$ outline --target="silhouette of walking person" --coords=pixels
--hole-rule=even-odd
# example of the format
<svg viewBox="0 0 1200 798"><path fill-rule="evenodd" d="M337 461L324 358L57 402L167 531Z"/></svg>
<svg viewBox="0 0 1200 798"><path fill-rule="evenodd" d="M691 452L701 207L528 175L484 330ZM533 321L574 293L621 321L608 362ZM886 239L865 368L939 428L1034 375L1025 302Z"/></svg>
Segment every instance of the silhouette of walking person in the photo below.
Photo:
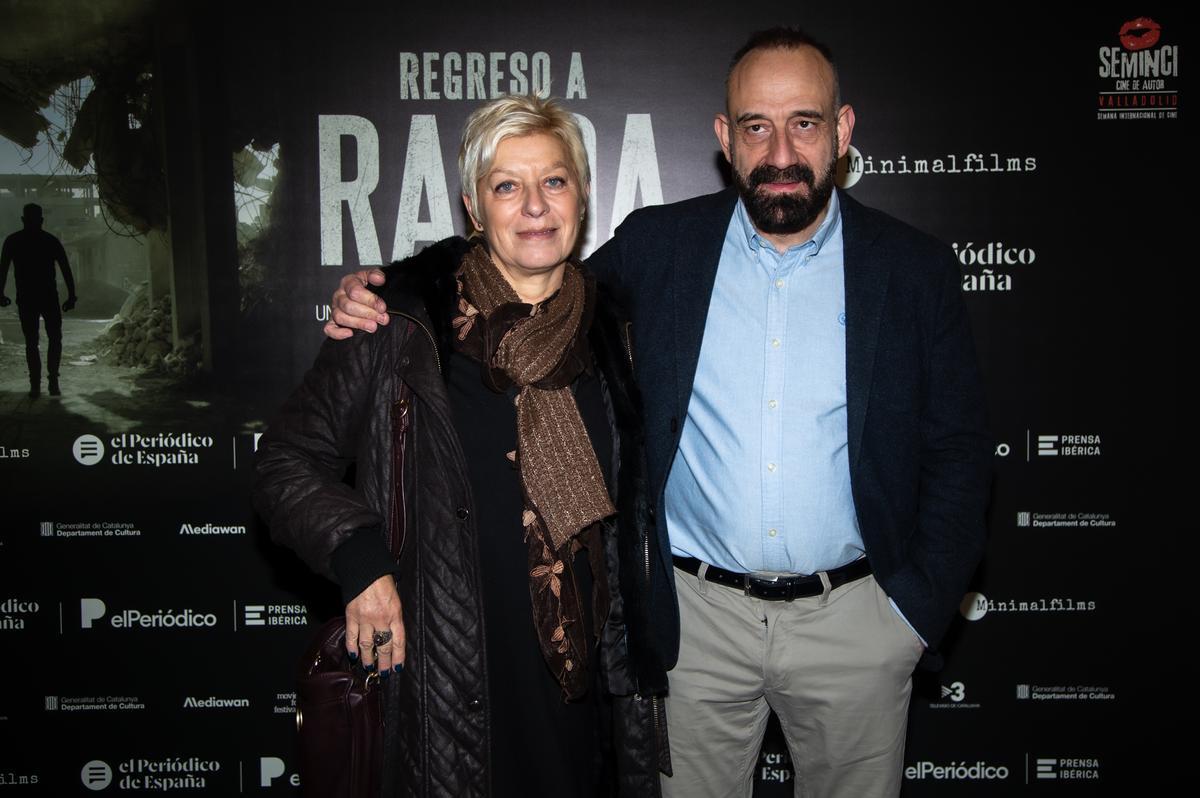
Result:
<svg viewBox="0 0 1200 798"><path fill-rule="evenodd" d="M48 340L47 363L48 391L53 396L60 396L59 371L62 349L62 312L73 310L77 301L73 276L66 253L59 239L42 229L43 215L41 206L32 203L24 205L22 218L23 228L7 237L0 252L0 307L8 306L12 301L3 293L7 280L10 264L15 266L16 300L20 322L26 345L26 359L29 372L31 399L40 396L41 362L39 347L39 321L44 319ZM60 307L55 278L54 266L56 261L61 269L69 298Z"/></svg>

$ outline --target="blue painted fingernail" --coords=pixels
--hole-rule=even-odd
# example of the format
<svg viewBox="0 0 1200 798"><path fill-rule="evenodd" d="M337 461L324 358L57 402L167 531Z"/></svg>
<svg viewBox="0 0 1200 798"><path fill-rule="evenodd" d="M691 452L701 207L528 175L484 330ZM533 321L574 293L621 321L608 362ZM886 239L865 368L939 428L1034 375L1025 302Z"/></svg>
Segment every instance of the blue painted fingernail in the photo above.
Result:
<svg viewBox="0 0 1200 798"><path fill-rule="evenodd" d="M394 665L393 670L394 672L399 673L403 672L404 668L403 663L398 663Z"/></svg>
<svg viewBox="0 0 1200 798"><path fill-rule="evenodd" d="M387 680L391 672L389 669L383 669L380 673L380 679Z"/></svg>
<svg viewBox="0 0 1200 798"><path fill-rule="evenodd" d="M355 651L348 651L349 658L352 663L356 663L358 659L358 653Z"/></svg>

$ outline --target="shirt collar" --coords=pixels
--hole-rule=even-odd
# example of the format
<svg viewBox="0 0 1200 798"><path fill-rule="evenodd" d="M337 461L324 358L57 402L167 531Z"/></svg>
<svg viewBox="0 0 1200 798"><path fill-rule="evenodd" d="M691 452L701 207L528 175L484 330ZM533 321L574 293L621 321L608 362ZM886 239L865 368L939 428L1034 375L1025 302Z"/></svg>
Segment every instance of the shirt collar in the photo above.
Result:
<svg viewBox="0 0 1200 798"><path fill-rule="evenodd" d="M831 195L825 218L810 240L789 248L789 251L811 247L813 256L818 254L830 237L834 230L838 229L840 222L840 203L836 189ZM743 202L739 196L734 216L745 238L746 244L750 251L756 251L761 248L773 250L773 245L762 237L753 226Z"/></svg>

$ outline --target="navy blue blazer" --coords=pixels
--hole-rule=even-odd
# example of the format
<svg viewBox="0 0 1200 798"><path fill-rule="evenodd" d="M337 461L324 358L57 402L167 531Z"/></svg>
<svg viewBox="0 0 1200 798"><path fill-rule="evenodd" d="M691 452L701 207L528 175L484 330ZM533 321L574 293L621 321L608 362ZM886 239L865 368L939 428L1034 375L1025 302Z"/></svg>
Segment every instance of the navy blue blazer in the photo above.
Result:
<svg viewBox="0 0 1200 798"><path fill-rule="evenodd" d="M846 317L848 437L852 492L865 548L878 582L934 651L942 639L983 553L992 456L981 379L961 292L959 267L950 247L839 192L843 220ZM650 496L661 507L667 475L675 455L688 406L723 240L738 197L731 188L722 192L668 205L642 208L629 215L609 241L588 259L589 269L614 289L633 319L634 363L644 402ZM646 608L653 633L635 645L654 646L665 668L677 659L679 625L668 536L660 533L650 559L653 606Z"/></svg>

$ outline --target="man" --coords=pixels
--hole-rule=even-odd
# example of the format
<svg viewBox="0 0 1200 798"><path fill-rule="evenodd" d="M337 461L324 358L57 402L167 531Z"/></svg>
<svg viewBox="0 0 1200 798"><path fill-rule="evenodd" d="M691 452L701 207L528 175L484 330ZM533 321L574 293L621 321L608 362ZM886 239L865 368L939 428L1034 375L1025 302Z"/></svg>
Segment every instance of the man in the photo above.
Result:
<svg viewBox="0 0 1200 798"><path fill-rule="evenodd" d="M776 29L755 34L735 56L727 81L727 111L715 119L715 132L734 174L734 190L632 213L588 265L619 292L634 316L635 365L644 396L650 486L669 536L647 564L653 597L649 635L630 643L654 648L671 671L667 708L674 775L662 782L669 796L750 794L754 765L770 711L778 715L796 767L797 796L896 796L899 792L911 674L922 654L931 662L983 550L990 461L980 382L952 251L928 237L832 189L836 160L847 151L855 122L853 109L839 101L837 77L828 49L797 30ZM386 320L361 285L379 279L362 272L346 278L334 298L336 323L366 329Z"/></svg>
<svg viewBox="0 0 1200 798"><path fill-rule="evenodd" d="M20 322L26 346L26 357L30 383L30 398L35 399L40 395L41 363L39 348L39 321L43 318L49 343L47 357L48 391L53 396L60 395L59 375L62 347L62 321L55 277L54 264L58 263L67 287L68 299L61 306L61 312L71 311L77 302L73 277L65 250L58 238L42 230L43 218L42 207L30 202L23 207L23 229L7 236L0 251L0 307L7 307L12 301L3 293L11 263L15 266L16 298Z"/></svg>

